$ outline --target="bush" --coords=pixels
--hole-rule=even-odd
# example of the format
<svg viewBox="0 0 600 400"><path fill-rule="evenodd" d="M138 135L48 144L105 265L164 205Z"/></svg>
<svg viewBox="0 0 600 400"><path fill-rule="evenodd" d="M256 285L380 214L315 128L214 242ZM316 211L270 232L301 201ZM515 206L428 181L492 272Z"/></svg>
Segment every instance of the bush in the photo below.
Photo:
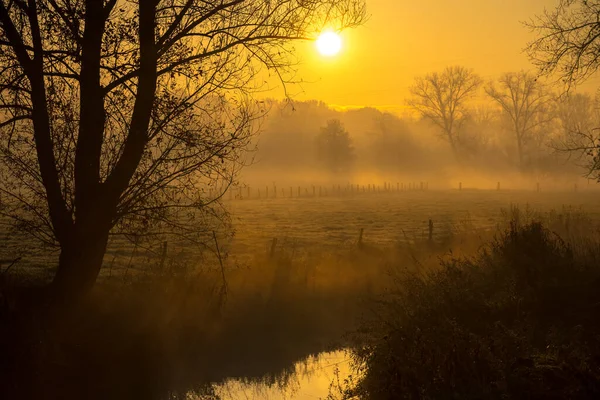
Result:
<svg viewBox="0 0 600 400"><path fill-rule="evenodd" d="M597 306L600 302L600 269L596 263L590 263L595 257L579 256L598 249L597 243L586 252L573 252L573 246L550 231L540 222L517 223L514 219L509 228L472 258L450 258L442 261L440 269L423 276L415 274L397 274L396 288L381 300L375 318L369 320L355 336L353 355L360 377L357 383L343 392L346 399L356 396L362 399L407 399L556 398L600 398L600 323L597 319Z"/></svg>

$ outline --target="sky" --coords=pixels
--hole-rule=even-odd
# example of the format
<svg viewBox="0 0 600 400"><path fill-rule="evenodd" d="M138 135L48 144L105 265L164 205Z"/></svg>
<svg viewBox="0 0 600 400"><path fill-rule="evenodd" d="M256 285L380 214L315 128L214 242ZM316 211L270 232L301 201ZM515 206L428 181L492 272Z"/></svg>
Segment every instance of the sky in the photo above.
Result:
<svg viewBox="0 0 600 400"><path fill-rule="evenodd" d="M364 25L342 33L344 47L340 54L331 58L325 58L316 51L314 43L310 42L299 43L296 47L301 60L297 76L305 82L300 86L288 87L290 93L295 100L317 99L337 107L357 107L370 106L395 112L403 110L409 88L415 76L442 69L451 65L461 65L473 69L486 80L492 79L505 72L533 68L522 50L533 36L522 23L547 8L554 9L559 0L367 0L369 18ZM283 92L279 87L271 97L283 97ZM593 79L587 86L595 84Z"/></svg>

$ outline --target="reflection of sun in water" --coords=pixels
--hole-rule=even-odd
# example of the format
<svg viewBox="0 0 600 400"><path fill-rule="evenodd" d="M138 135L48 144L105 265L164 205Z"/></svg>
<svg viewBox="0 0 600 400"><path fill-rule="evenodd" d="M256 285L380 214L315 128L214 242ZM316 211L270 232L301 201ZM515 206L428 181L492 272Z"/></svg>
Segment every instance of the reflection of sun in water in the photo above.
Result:
<svg viewBox="0 0 600 400"><path fill-rule="evenodd" d="M321 55L330 57L336 55L340 52L342 46L342 42L340 36L336 33L332 31L326 31L320 35L316 41L316 45L317 49Z"/></svg>

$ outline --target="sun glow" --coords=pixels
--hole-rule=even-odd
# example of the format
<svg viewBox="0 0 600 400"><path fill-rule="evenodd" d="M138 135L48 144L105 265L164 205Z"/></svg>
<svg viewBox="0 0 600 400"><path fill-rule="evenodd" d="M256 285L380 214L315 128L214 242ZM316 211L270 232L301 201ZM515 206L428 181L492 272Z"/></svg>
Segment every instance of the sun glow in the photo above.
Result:
<svg viewBox="0 0 600 400"><path fill-rule="evenodd" d="M342 41L340 36L336 33L332 31L326 31L321 34L316 41L316 46L319 53L324 56L329 57L337 55L340 51L342 46Z"/></svg>

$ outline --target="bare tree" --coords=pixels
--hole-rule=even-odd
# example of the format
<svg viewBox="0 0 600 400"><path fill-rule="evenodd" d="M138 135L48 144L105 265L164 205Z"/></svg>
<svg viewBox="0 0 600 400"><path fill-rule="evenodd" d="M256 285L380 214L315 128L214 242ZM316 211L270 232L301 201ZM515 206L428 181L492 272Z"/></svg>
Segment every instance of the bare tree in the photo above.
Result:
<svg viewBox="0 0 600 400"><path fill-rule="evenodd" d="M552 10L546 10L540 15L534 17L526 25L537 35L536 39L528 43L526 50L534 64L546 75L556 74L569 88L573 85L586 79L596 72L600 64L600 14L600 2L596 0L560 0L556 8Z"/></svg>
<svg viewBox="0 0 600 400"><path fill-rule="evenodd" d="M432 73L415 79L415 83L410 89L411 97L407 103L420 114L422 118L428 119L441 129L444 136L451 146L454 156L459 160L458 148L459 138L458 139L460 125L464 121L467 111L467 101L475 95L482 82L478 75L470 70L460 66L447 67L442 73Z"/></svg>
<svg viewBox="0 0 600 400"><path fill-rule="evenodd" d="M536 76L524 71L516 73L507 73L501 76L496 83L491 81L485 88L486 92L494 101L498 103L509 119L516 141L519 164L521 168L525 168L525 148L528 142L534 139L538 129L550 121L552 117L548 111L550 96L542 84L538 81Z"/></svg>
<svg viewBox="0 0 600 400"><path fill-rule="evenodd" d="M57 272L52 285L56 292L71 299L87 292L97 280L110 233L119 232L149 235L170 232L191 240L201 231L207 205L219 198L221 191L208 198L205 188L218 182L230 183L240 165L241 153L248 145L254 129L253 122L262 114L251 97L261 65L285 82L293 65L291 41L310 39L325 25L341 29L362 23L365 13L363 0L215 0L1 0L0 5L0 140L3 210L38 238L60 247Z"/></svg>
<svg viewBox="0 0 600 400"><path fill-rule="evenodd" d="M545 12L533 18L527 25L537 35L536 39L529 43L526 49L530 58L538 67L542 74L559 77L566 86L567 93L571 87L586 80L598 71L600 64L600 2L583 0L561 0L556 8ZM570 97L563 99L561 120L565 135L559 147L563 151L571 152L585 165L588 175L600 180L600 137L597 130L599 127L595 118L589 116L598 114L589 101L581 97Z"/></svg>
<svg viewBox="0 0 600 400"><path fill-rule="evenodd" d="M576 163L587 169L587 176L599 180L600 164L600 158L598 152L598 146L600 143L600 110L596 101L591 96L584 94L572 94L563 97L557 106L557 118L560 125L560 131L552 146L559 152L564 152L575 159Z"/></svg>

